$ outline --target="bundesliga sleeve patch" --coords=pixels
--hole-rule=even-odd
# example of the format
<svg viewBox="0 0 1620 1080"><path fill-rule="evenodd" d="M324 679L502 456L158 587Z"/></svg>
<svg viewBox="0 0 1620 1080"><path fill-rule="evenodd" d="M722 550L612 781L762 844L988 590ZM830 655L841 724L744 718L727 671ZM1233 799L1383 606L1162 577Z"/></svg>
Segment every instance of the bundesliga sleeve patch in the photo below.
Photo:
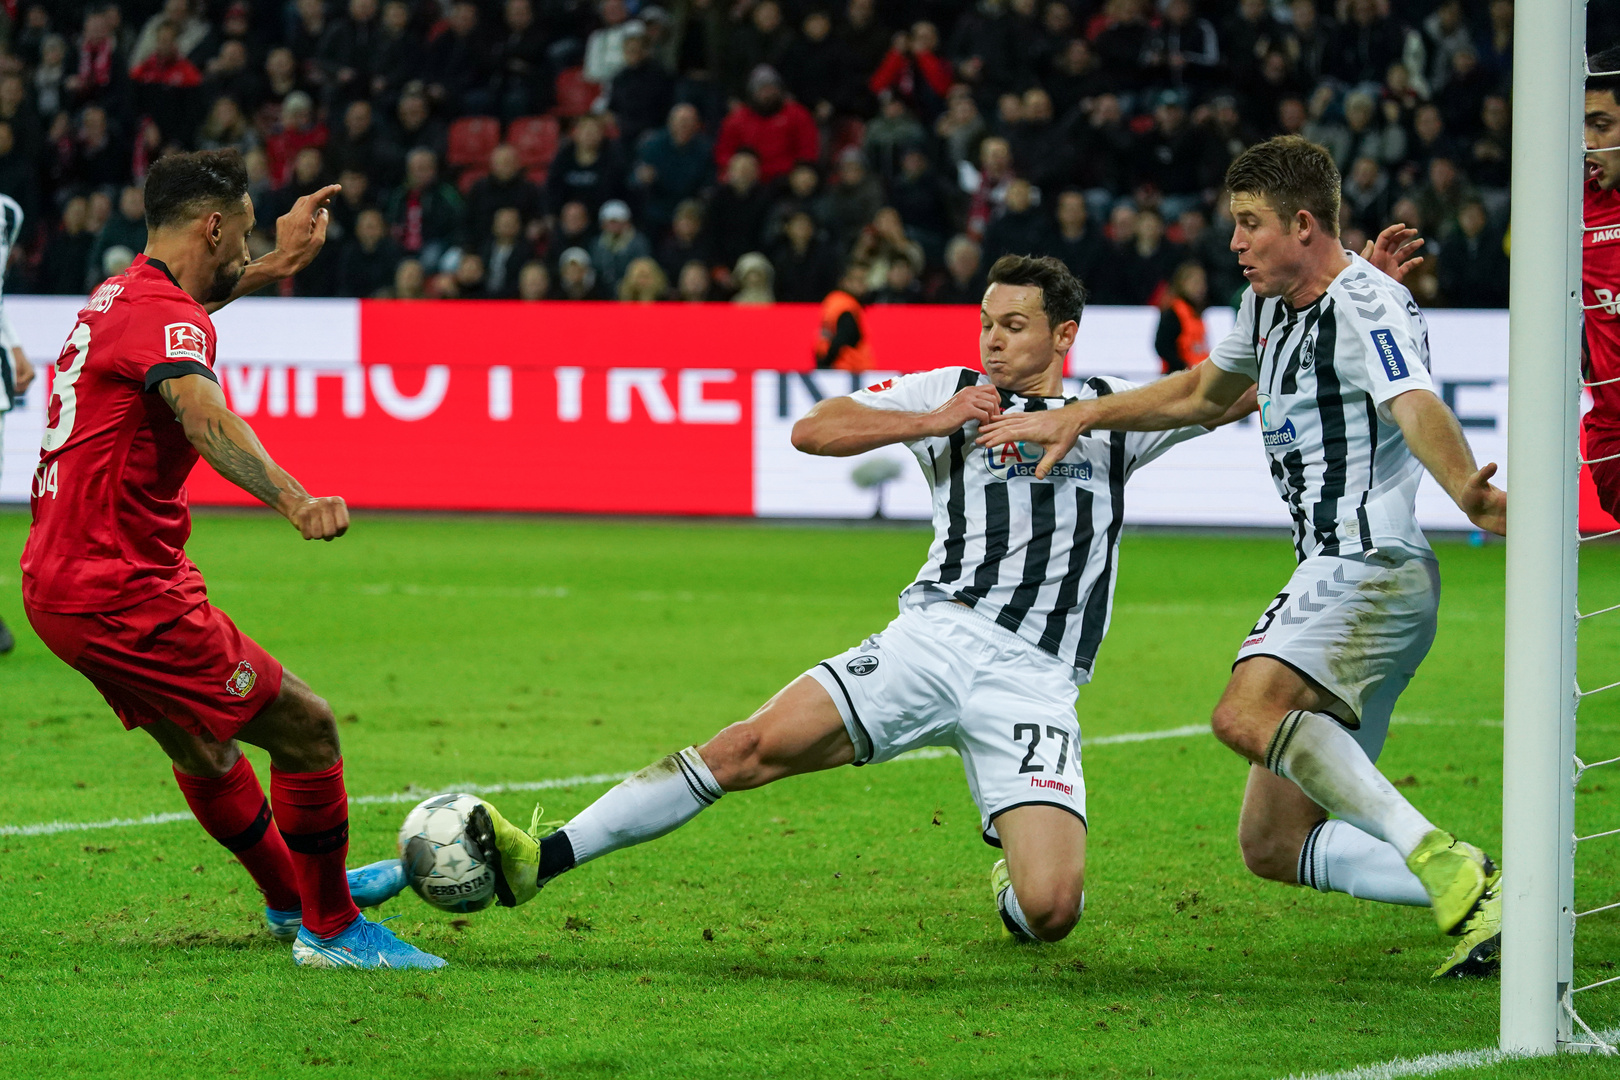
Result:
<svg viewBox="0 0 1620 1080"><path fill-rule="evenodd" d="M1371 335L1382 368L1387 379L1392 382L1410 377L1406 360L1395 342L1393 333L1387 329L1373 329Z"/></svg>
<svg viewBox="0 0 1620 1080"><path fill-rule="evenodd" d="M169 358L194 360L200 363L207 363L207 340L204 331L194 324L182 322L165 326L166 341L165 356Z"/></svg>

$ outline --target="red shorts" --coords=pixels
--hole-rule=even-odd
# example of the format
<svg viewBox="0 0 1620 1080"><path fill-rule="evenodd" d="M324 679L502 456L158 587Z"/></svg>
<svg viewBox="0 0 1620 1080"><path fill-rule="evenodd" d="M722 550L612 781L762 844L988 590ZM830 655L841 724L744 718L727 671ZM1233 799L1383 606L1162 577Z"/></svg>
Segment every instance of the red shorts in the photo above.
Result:
<svg viewBox="0 0 1620 1080"><path fill-rule="evenodd" d="M1596 489L1600 506L1613 517L1620 517L1620 456L1604 462L1594 460L1620 454L1620 431L1588 427L1585 432L1584 458L1595 463L1588 466Z"/></svg>
<svg viewBox="0 0 1620 1080"><path fill-rule="evenodd" d="M283 679L282 665L236 627L229 617L209 603L202 578L194 573L164 592L133 607L105 614L60 614L25 608L30 624L53 653L93 682L128 730L165 718L194 735L227 741L278 697Z"/></svg>

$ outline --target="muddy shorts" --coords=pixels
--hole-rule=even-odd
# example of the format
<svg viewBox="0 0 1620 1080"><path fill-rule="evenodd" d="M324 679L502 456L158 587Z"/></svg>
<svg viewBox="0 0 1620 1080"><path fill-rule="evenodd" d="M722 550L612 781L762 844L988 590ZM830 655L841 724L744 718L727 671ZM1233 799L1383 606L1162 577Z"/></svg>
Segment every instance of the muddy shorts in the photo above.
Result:
<svg viewBox="0 0 1620 1080"><path fill-rule="evenodd" d="M1328 690L1344 704L1340 719L1374 762L1383 747L1394 705L1430 648L1435 635L1440 586L1437 562L1431 557L1381 551L1367 557L1312 556L1299 564L1284 590L1273 599L1242 644L1236 664L1257 656L1273 657Z"/></svg>

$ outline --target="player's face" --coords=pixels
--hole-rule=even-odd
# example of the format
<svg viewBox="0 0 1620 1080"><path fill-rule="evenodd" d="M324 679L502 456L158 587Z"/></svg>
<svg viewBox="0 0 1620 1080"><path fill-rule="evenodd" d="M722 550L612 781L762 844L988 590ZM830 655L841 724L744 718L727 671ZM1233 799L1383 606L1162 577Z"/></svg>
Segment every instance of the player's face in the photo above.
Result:
<svg viewBox="0 0 1620 1080"><path fill-rule="evenodd" d="M1613 91L1588 91L1585 95L1585 144L1589 151L1610 148L1609 152L1587 153L1585 157L1586 181L1596 180L1603 190L1613 190L1620 185L1620 105Z"/></svg>
<svg viewBox="0 0 1620 1080"><path fill-rule="evenodd" d="M1236 253L1245 278L1259 297L1274 297L1288 292L1301 275L1303 248L1297 233L1263 197L1247 193L1234 193L1229 201L1235 228L1229 248Z"/></svg>
<svg viewBox="0 0 1620 1080"><path fill-rule="evenodd" d="M981 305L980 363L996 387L1014 392L1047 395L1060 393L1063 360L1074 338L1076 327L1072 322L1061 324L1054 333L1044 309L1042 289L1034 286L998 284L988 287Z"/></svg>
<svg viewBox="0 0 1620 1080"><path fill-rule="evenodd" d="M220 234L216 252L217 258L214 279L204 303L216 303L229 299L250 260L248 241L256 221L251 199L244 195L241 206L237 211L223 216L219 226Z"/></svg>

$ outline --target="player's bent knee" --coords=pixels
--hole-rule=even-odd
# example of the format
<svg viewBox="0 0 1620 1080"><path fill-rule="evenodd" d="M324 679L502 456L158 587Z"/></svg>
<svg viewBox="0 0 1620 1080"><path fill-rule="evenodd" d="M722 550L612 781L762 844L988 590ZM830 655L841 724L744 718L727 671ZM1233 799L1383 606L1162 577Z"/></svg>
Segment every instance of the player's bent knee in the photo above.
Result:
<svg viewBox="0 0 1620 1080"><path fill-rule="evenodd" d="M722 790L729 792L744 790L760 786L768 781L761 756L762 737L757 725L748 720L729 725L698 750Z"/></svg>
<svg viewBox="0 0 1620 1080"><path fill-rule="evenodd" d="M1273 833L1246 829L1240 826L1239 835L1240 849L1245 866L1251 873L1260 878L1292 884L1297 882L1299 853L1299 845L1289 845Z"/></svg>
<svg viewBox="0 0 1620 1080"><path fill-rule="evenodd" d="M1083 909L1083 892L1077 889L1072 891L1065 889L1038 893L1028 901L1020 895L1019 903L1030 929L1044 942L1054 943L1067 937L1079 923Z"/></svg>
<svg viewBox="0 0 1620 1080"><path fill-rule="evenodd" d="M317 772L333 767L341 757L340 741L333 712L327 702L299 680L288 674L277 699L240 735L268 749L276 768L292 772Z"/></svg>

